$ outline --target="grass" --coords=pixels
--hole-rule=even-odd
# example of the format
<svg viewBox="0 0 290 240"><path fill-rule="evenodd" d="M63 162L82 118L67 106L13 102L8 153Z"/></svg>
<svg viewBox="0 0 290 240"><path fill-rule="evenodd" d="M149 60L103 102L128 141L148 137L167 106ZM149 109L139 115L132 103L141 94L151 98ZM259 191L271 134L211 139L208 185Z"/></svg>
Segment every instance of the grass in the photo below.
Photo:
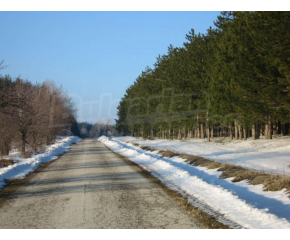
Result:
<svg viewBox="0 0 290 240"><path fill-rule="evenodd" d="M17 162L18 161L16 161L12 159L1 159L0 162L0 168L6 167L10 165L12 165Z"/></svg>
<svg viewBox="0 0 290 240"><path fill-rule="evenodd" d="M159 154L161 154L161 157L168 157L170 158L173 157L181 155L179 154L169 150L159 150Z"/></svg>
<svg viewBox="0 0 290 240"><path fill-rule="evenodd" d="M209 160L199 156L175 153L175 152L168 150L160 150L146 146L140 146L143 150L150 151L154 151L158 150L162 157L167 157L172 158L170 157L178 156L181 158L186 159L185 161L192 165L197 166L207 167L209 169L216 169L222 172L220 176L221 179L231 178L234 177L233 182L239 182L245 180L250 184L254 185L263 184L264 188L262 189L265 191L279 191L286 188L288 197L290 198L290 177L283 175L265 173L264 171L257 171L246 169L240 166Z"/></svg>
<svg viewBox="0 0 290 240"><path fill-rule="evenodd" d="M136 146L140 146L139 145L138 143L132 143L132 145ZM127 141L127 143L128 143L128 142Z"/></svg>

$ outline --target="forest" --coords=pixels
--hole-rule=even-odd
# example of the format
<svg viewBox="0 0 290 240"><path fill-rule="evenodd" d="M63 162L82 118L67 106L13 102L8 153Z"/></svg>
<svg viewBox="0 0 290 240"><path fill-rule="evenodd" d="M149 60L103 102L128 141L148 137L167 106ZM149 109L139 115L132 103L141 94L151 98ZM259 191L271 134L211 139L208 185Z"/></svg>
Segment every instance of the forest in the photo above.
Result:
<svg viewBox="0 0 290 240"><path fill-rule="evenodd" d="M95 123L94 124L86 122L79 122L78 125L77 125L80 132L80 137L83 138L88 138L99 137L103 135L108 136L113 136L111 135L118 136L118 133L115 128L115 125L111 124L110 122L110 118L107 118L105 122L104 122L101 120L99 120Z"/></svg>
<svg viewBox="0 0 290 240"><path fill-rule="evenodd" d="M33 84L27 80L24 80L19 77L13 79L8 75L0 76L0 156L8 155L10 150L18 148L21 153L22 157L28 157L33 152L39 152L44 150L46 146L52 144L55 140L57 135L79 135L75 114L76 110L71 100L63 90L62 87L58 87L53 81L46 81L41 84ZM3 68L4 66L2 61L0 67Z"/></svg>
<svg viewBox="0 0 290 240"><path fill-rule="evenodd" d="M126 133L133 133L135 137L152 138L157 137L167 139L203 138L209 141L215 137L229 137L233 139L246 139L250 137L255 140L259 138L272 139L273 136L290 134L289 114L290 106L290 96L289 92L290 80L290 12L221 12L214 23L214 27L210 27L205 34L195 33L194 29L189 30L182 47L169 46L167 55L158 56L153 69L147 66L127 90L118 107L118 118L116 122L118 131Z"/></svg>

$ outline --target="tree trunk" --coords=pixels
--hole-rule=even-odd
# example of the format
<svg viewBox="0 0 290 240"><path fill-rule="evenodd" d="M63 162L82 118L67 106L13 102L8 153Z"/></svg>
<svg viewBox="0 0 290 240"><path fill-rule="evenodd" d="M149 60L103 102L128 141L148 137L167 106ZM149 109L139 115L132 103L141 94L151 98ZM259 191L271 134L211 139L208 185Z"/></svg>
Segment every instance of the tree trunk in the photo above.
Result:
<svg viewBox="0 0 290 240"><path fill-rule="evenodd" d="M233 139L233 135L231 127L233 126L229 125L228 129L229 127L229 134L231 141Z"/></svg>
<svg viewBox="0 0 290 240"><path fill-rule="evenodd" d="M32 147L35 152L37 151L36 135L35 133L32 133Z"/></svg>
<svg viewBox="0 0 290 240"><path fill-rule="evenodd" d="M210 130L209 125L206 125L206 129L207 141L210 142Z"/></svg>
<svg viewBox="0 0 290 240"><path fill-rule="evenodd" d="M269 139L272 139L273 128L272 127L271 117L269 117L268 127L269 129L269 137L268 135Z"/></svg>
<svg viewBox="0 0 290 240"><path fill-rule="evenodd" d="M235 127L235 139L238 140L238 125L237 121L234 121Z"/></svg>
<svg viewBox="0 0 290 240"><path fill-rule="evenodd" d="M200 125L201 129L201 138L204 139L205 137L204 127L204 123L201 123L201 127Z"/></svg>
<svg viewBox="0 0 290 240"><path fill-rule="evenodd" d="M268 123L265 123L265 129L264 133L265 131L264 137L265 135L265 139L269 139L268 134L269 134L269 130Z"/></svg>
<svg viewBox="0 0 290 240"><path fill-rule="evenodd" d="M244 140L247 140L247 130L245 126L243 128Z"/></svg>
<svg viewBox="0 0 290 240"><path fill-rule="evenodd" d="M256 127L254 123L252 126L252 140L256 140Z"/></svg>
<svg viewBox="0 0 290 240"><path fill-rule="evenodd" d="M181 130L179 128L178 135L177 139L178 138L179 141L181 138Z"/></svg>
<svg viewBox="0 0 290 240"><path fill-rule="evenodd" d="M243 138L242 133L242 126L240 125L238 125L239 136L239 140L242 140L242 136Z"/></svg>
<svg viewBox="0 0 290 240"><path fill-rule="evenodd" d="M211 139L215 138L214 137L214 125L211 125Z"/></svg>

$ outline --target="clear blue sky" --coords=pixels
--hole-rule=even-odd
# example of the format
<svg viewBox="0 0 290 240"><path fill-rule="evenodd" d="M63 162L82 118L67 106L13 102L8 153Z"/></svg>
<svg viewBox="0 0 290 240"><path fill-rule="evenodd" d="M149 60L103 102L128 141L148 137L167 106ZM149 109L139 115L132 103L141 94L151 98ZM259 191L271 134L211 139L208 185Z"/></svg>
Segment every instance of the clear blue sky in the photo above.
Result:
<svg viewBox="0 0 290 240"><path fill-rule="evenodd" d="M78 121L96 122L98 118L104 120L110 115L112 120L116 118L116 108L120 99L124 95L125 91L145 68L154 64L158 55L167 54L167 47L171 44L175 47L181 47L185 39L185 35L193 28L197 32L205 33L217 18L220 12L0 12L0 61L4 59L5 63L8 67L0 72L2 75L9 74L13 77L20 76L33 82L42 82L48 79L53 80L64 87L75 102L78 109Z"/></svg>

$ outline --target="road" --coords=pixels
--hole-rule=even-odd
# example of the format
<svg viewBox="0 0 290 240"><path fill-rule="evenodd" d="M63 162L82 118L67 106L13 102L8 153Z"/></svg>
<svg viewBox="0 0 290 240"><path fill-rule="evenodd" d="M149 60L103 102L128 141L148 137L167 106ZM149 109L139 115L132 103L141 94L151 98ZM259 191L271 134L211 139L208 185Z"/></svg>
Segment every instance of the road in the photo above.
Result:
<svg viewBox="0 0 290 240"><path fill-rule="evenodd" d="M151 228L187 229L200 228L199 224L181 208L156 184L138 172L134 168L108 149L101 143L95 139L86 139L71 147L69 152L39 171L30 179L18 187L16 191L8 197L0 207L0 228L10 228L24 229L28 228L71 229L120 229L126 228L133 229L140 228L144 229Z"/></svg>

